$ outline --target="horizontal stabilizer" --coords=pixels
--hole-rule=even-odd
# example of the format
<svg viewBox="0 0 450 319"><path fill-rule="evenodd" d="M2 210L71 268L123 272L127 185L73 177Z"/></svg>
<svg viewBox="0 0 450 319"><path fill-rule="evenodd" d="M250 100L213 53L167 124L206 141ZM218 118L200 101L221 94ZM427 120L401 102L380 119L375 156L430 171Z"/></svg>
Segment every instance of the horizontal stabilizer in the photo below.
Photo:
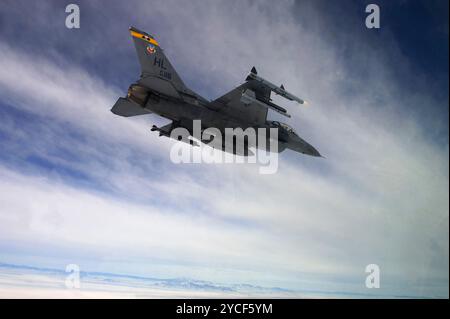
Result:
<svg viewBox="0 0 450 319"><path fill-rule="evenodd" d="M113 107L112 106L111 112L117 115L128 117L132 116L149 114L152 112L126 99L121 97L116 102Z"/></svg>

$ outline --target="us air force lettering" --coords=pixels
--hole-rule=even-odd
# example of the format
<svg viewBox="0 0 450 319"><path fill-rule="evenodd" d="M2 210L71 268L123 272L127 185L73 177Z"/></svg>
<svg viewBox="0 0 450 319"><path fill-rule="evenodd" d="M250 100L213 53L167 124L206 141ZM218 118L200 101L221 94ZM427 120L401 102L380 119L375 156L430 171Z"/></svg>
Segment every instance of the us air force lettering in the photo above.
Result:
<svg viewBox="0 0 450 319"><path fill-rule="evenodd" d="M141 68L141 74L140 79L129 87L127 97L119 98L111 110L115 114L127 117L155 113L172 121L170 124L160 127L153 126L151 130L159 132L159 136L172 137L171 132L177 128L185 128L191 135L177 139L194 146L202 143L229 153L246 156L255 154L249 149L272 150L270 146L273 142L269 134L264 135L258 134L257 138L252 140L245 137L245 133L234 137L243 143L244 147L236 147L236 143L225 138L226 129L239 129L243 132L250 128L257 130L262 128L268 131L274 128L278 130L275 152L281 152L288 149L304 154L318 157L321 156L317 150L303 139L287 124L266 119L269 109L287 117L291 117L284 108L273 103L271 97L272 92L282 97L300 104L305 104L304 100L285 90L284 85L278 86L259 76L254 66L245 82L224 95L212 101L207 100L188 88L181 79L164 53L158 42L150 35L131 26L130 31L134 42ZM201 120L201 131L211 128L217 128L221 134L222 143L214 143L212 138L201 138L208 135L199 134L200 139L196 141L193 132L193 122Z"/></svg>

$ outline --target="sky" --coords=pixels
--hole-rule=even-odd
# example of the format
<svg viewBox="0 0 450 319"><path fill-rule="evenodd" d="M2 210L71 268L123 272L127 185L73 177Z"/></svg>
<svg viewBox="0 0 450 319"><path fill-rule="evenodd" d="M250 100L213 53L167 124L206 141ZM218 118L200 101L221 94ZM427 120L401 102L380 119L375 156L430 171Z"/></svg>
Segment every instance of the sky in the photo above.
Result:
<svg viewBox="0 0 450 319"><path fill-rule="evenodd" d="M381 7L381 29L366 29L365 24L367 1L279 1L276 6L270 1L77 1L81 11L80 29L66 29L65 1L5 1L0 2L0 263L64 270L67 264L76 264L85 271L163 278L187 278L225 284L241 284L335 294L371 294L375 296L448 297L449 288L448 1L372 1ZM187 86L211 101L242 83L253 65L259 74L310 102L309 108L278 100L293 117L287 120L269 111L269 119L285 121L324 155L325 159L303 156L288 150L280 154L277 174L261 175L256 164L173 164L169 157L172 142L149 131L151 126L169 122L155 115L121 119L109 110L141 73L128 27L134 26L154 36ZM365 266L376 263L380 268L381 288L367 290Z"/></svg>

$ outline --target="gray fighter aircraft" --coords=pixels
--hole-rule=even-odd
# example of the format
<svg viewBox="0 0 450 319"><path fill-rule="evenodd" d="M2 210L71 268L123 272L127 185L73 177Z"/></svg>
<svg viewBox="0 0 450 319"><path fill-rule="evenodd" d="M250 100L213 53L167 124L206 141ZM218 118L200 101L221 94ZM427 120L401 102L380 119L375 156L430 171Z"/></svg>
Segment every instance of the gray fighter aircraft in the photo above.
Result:
<svg viewBox="0 0 450 319"><path fill-rule="evenodd" d="M179 127L185 128L191 135L176 138L197 147L200 142L218 149L217 145L224 151L243 156L254 155L250 148L256 148L269 150L270 134L265 135L262 139L259 135L254 146L244 135L237 138L243 138L244 148L236 148L235 142L231 145L225 141L225 128L255 128L278 128L278 134L277 141L278 145L277 153L287 148L305 154L313 156L321 156L317 150L297 135L295 131L287 124L276 121L267 121L267 114L269 109L290 118L285 109L273 103L270 98L271 92L304 105L305 101L286 91L283 85L277 86L257 75L258 74L254 66L244 83L214 101L209 101L189 89L183 82L165 55L155 38L148 34L131 26L130 32L134 42L142 72L139 80L131 85L125 98L119 98L111 110L115 114L126 117L154 113L171 120L170 124L160 127L153 126L151 130L159 132L159 136L171 137L172 130ZM193 120L201 120L201 131L212 127L217 129L221 132L222 139L219 144L215 144L211 138L196 140L193 136Z"/></svg>

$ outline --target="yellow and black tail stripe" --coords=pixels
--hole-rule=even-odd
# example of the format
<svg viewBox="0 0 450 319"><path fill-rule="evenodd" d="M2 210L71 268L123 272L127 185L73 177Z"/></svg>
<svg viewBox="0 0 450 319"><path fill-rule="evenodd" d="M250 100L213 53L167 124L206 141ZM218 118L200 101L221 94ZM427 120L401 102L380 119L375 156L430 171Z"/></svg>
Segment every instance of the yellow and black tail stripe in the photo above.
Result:
<svg viewBox="0 0 450 319"><path fill-rule="evenodd" d="M153 38L145 34L138 32L134 30L130 30L131 35L134 37L139 38L145 41L154 45L159 46L158 42Z"/></svg>

